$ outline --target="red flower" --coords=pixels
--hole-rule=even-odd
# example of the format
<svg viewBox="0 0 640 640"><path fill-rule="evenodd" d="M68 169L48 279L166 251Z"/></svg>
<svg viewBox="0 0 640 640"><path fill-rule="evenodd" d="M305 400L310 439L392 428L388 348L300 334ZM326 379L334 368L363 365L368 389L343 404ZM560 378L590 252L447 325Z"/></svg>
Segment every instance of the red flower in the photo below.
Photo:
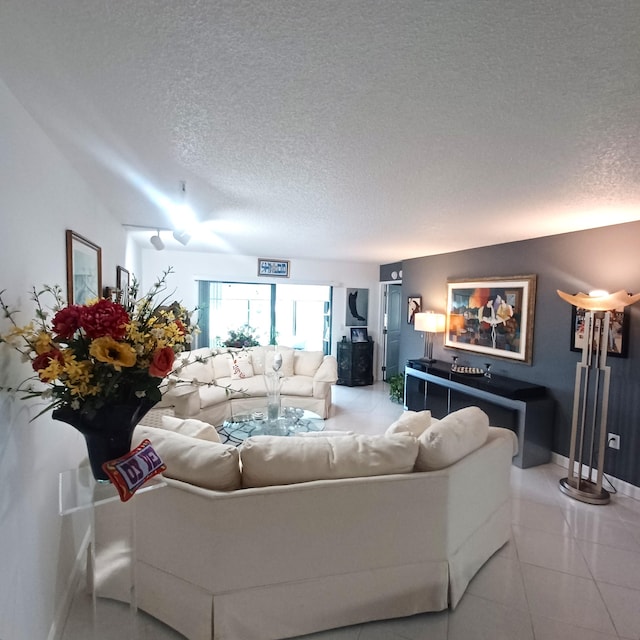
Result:
<svg viewBox="0 0 640 640"><path fill-rule="evenodd" d="M176 324L181 335L185 335L186 331L185 325L183 323L180 319L175 319L175 324Z"/></svg>
<svg viewBox="0 0 640 640"><path fill-rule="evenodd" d="M81 325L89 338L93 339L101 337L109 336L116 340L122 340L125 335L125 326L130 320L129 316L123 306L106 299L101 299L97 303L82 308Z"/></svg>
<svg viewBox="0 0 640 640"><path fill-rule="evenodd" d="M76 331L80 328L82 311L82 307L78 305L69 305L68 307L64 308L57 312L53 319L52 324L53 331L60 337L67 339L71 339Z"/></svg>
<svg viewBox="0 0 640 640"><path fill-rule="evenodd" d="M175 358L174 350L168 346L161 349L159 349L154 353L153 360L149 367L149 374L154 377L158 377L163 378L171 371Z"/></svg>
<svg viewBox="0 0 640 640"><path fill-rule="evenodd" d="M62 353L58 350L52 350L39 355L32 361L32 367L38 374L41 380L48 382L50 381L49 377L42 374L41 371L47 368L53 360L57 360L62 365L64 365L64 358Z"/></svg>

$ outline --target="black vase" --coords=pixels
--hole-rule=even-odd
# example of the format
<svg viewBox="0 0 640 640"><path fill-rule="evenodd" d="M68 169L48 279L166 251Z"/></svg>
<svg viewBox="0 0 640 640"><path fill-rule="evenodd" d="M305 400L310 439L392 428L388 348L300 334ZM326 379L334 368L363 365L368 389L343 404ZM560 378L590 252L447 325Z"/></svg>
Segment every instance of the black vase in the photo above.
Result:
<svg viewBox="0 0 640 640"><path fill-rule="evenodd" d="M91 417L67 407L55 409L52 413L52 417L57 420L68 423L78 430L85 438L90 465L94 478L99 481L109 481L108 475L102 468L103 463L125 455L131 450L131 442L134 429L145 414L156 404L146 400L141 400L137 403L116 405L107 405L96 411Z"/></svg>

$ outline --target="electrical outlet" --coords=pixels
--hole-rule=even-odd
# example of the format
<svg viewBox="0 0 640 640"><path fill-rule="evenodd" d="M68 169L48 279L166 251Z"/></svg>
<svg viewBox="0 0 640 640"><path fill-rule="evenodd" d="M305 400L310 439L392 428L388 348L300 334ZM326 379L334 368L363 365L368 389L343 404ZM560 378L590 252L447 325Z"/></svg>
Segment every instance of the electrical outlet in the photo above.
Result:
<svg viewBox="0 0 640 640"><path fill-rule="evenodd" d="M618 434L608 433L608 445L610 448L619 450L620 448L620 437Z"/></svg>

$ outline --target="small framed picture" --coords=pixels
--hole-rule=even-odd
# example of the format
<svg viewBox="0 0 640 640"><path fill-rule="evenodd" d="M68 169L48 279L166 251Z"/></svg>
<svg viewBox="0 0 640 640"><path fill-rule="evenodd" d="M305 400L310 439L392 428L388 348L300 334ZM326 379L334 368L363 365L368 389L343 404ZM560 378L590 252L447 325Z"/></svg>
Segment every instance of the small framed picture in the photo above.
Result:
<svg viewBox="0 0 640 640"><path fill-rule="evenodd" d="M102 279L101 248L87 239L71 230L66 230L67 293L68 304L84 305L90 300L98 298L102 295Z"/></svg>
<svg viewBox="0 0 640 640"><path fill-rule="evenodd" d="M129 303L129 289L131 285L131 281L130 272L122 266L116 266L116 286L118 294L118 302L127 308Z"/></svg>
<svg viewBox="0 0 640 640"><path fill-rule="evenodd" d="M265 259L259 258L258 261L258 276L283 277L289 278L290 274L290 261L286 260Z"/></svg>
<svg viewBox="0 0 640 640"><path fill-rule="evenodd" d="M609 334L607 338L607 355L614 357L627 358L629 335L629 307L622 307L610 310L610 314ZM584 329L585 309L572 306L571 329L571 351L582 351L585 345ZM596 319L596 323L602 322Z"/></svg>
<svg viewBox="0 0 640 640"><path fill-rule="evenodd" d="M417 296L413 297L408 297L408 303L407 322L410 324L414 324L415 316L416 313L420 313L422 305L421 302L421 296Z"/></svg>
<svg viewBox="0 0 640 640"><path fill-rule="evenodd" d="M368 335L367 328L361 327L354 327L350 329L351 338L351 342L368 342Z"/></svg>

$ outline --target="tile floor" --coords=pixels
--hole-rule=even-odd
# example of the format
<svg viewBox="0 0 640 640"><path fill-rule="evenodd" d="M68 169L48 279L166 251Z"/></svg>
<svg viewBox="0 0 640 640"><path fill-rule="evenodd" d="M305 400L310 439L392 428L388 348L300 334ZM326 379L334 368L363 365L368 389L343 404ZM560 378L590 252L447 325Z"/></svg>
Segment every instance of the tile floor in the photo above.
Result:
<svg viewBox="0 0 640 640"><path fill-rule="evenodd" d="M561 467L550 464L524 470L512 467L512 539L488 561L475 577L456 610L363 624L305 636L305 640L605 640L620 638L640 640L640 502L623 496L614 496L609 506L591 506L570 499L558 490L558 480L566 475ZM377 383L371 387L353 388L335 386L333 415L327 420L326 428L380 434L401 412L401 406L389 402L386 384ZM126 637L125 625L129 624L128 608L116 602L100 601L101 611L109 621L104 631L91 632L91 601L81 589L75 597L62 640L107 640ZM180 640L182 636L143 613L139 613L136 620L139 638L146 640Z"/></svg>

